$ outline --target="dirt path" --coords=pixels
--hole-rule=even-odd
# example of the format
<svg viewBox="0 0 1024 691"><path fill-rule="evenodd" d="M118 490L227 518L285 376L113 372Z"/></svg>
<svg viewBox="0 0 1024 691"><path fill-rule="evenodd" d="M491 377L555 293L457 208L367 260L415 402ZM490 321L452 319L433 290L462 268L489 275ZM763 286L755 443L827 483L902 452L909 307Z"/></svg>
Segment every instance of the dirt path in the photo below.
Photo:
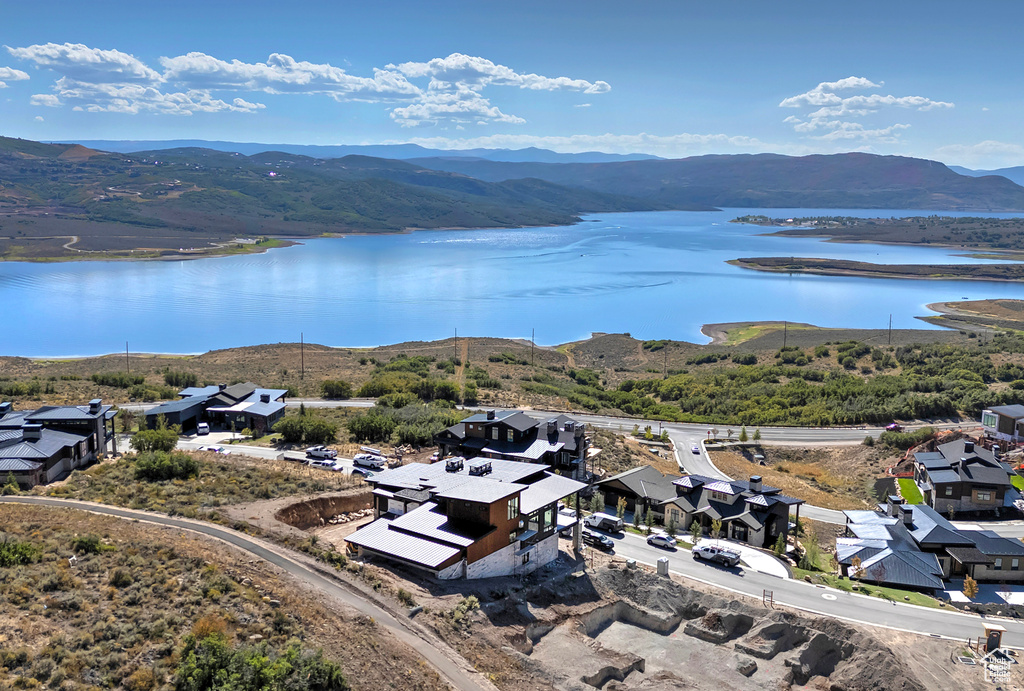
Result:
<svg viewBox="0 0 1024 691"><path fill-rule="evenodd" d="M409 620L389 610L350 583L325 575L318 566L309 562L302 556L237 531L211 524L154 513L127 509L88 502L37 497L0 497L0 501L77 509L132 520L142 521L199 533L230 544L278 567L291 576L369 617L422 657L454 688L467 691L482 689L497 691L495 687L453 650Z"/></svg>

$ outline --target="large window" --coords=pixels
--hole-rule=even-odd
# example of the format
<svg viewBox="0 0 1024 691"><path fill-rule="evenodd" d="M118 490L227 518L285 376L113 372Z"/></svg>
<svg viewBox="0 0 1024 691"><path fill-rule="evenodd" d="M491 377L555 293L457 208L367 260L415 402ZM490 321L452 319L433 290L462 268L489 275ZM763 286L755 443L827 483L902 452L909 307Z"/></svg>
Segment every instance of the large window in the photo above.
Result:
<svg viewBox="0 0 1024 691"><path fill-rule="evenodd" d="M977 491L976 495L977 497L977 501L984 502L991 501L992 495L991 491Z"/></svg>
<svg viewBox="0 0 1024 691"><path fill-rule="evenodd" d="M518 495L508 499L507 510L507 519L511 521L515 519L519 516L519 497Z"/></svg>
<svg viewBox="0 0 1024 691"><path fill-rule="evenodd" d="M494 440L498 440L499 438L499 429L496 427L492 429L492 439Z"/></svg>
<svg viewBox="0 0 1024 691"><path fill-rule="evenodd" d="M511 443L512 442L514 441L514 430L510 429L508 430L507 431L507 441Z"/></svg>
<svg viewBox="0 0 1024 691"><path fill-rule="evenodd" d="M548 508L544 514L544 531L548 531L552 528L554 521L554 508Z"/></svg>
<svg viewBox="0 0 1024 691"><path fill-rule="evenodd" d="M950 497L948 496L952 496L953 492L953 488L950 484L945 487L945 496Z"/></svg>
<svg viewBox="0 0 1024 691"><path fill-rule="evenodd" d="M995 561L994 566L994 570L1001 570L1002 568L1002 558L996 558Z"/></svg>

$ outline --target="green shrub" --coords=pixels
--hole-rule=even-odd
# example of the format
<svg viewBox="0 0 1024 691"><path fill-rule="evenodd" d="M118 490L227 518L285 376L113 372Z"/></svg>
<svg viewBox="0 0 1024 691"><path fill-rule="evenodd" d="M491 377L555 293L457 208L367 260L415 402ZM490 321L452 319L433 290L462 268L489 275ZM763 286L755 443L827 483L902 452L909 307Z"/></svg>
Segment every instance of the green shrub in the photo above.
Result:
<svg viewBox="0 0 1024 691"><path fill-rule="evenodd" d="M197 374L186 372L177 372L168 369L164 373L164 380L166 385L180 389L197 386L199 382Z"/></svg>
<svg viewBox="0 0 1024 691"><path fill-rule="evenodd" d="M135 460L135 475L136 479L151 481L163 481L175 479L186 479L196 476L199 470L199 465L190 455L182 452L169 453L161 451L141 452Z"/></svg>
<svg viewBox="0 0 1024 691"><path fill-rule="evenodd" d="M347 399L352 397L352 387L350 383L342 380L324 380L321 385L322 393L325 398L332 399Z"/></svg>
<svg viewBox="0 0 1024 691"><path fill-rule="evenodd" d="M134 435L131 440L131 445L136 451L143 452L167 452L171 451L176 447L178 440L178 431L174 429L154 429L152 430L141 430Z"/></svg>
<svg viewBox="0 0 1024 691"><path fill-rule="evenodd" d="M6 538L0 543L0 568L5 568L24 565L31 563L37 560L40 554L40 550L30 543L14 541Z"/></svg>
<svg viewBox="0 0 1024 691"><path fill-rule="evenodd" d="M146 378L142 375L131 375L124 372L110 372L106 373L96 373L91 376L92 381L100 385L118 388L127 389L135 385L139 385L144 384Z"/></svg>

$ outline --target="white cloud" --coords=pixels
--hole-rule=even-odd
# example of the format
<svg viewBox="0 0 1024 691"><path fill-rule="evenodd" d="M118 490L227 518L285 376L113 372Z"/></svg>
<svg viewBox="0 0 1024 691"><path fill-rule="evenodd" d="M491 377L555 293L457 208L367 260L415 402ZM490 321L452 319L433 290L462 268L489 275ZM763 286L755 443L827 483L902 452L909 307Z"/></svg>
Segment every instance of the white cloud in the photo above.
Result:
<svg viewBox="0 0 1024 691"><path fill-rule="evenodd" d="M38 122L44 122L44 118L41 116L35 116L34 120Z"/></svg>
<svg viewBox="0 0 1024 691"><path fill-rule="evenodd" d="M235 59L228 61L200 52L160 58L161 73L135 57L121 51L94 49L84 45L47 43L6 49L13 56L59 73L53 98L33 97L33 105L59 105L67 101L77 111L134 113L151 112L188 115L197 112L252 112L265 108L263 104L242 98L228 98L217 92L325 95L339 102L354 101L390 104L392 120L405 127L423 124L522 124L525 119L505 112L480 93L487 87L508 86L535 91L573 91L597 95L611 90L607 82L523 73L480 57L454 53L444 58L374 68L371 76L356 76L331 64L302 61L281 53L272 53L265 62L250 63Z"/></svg>
<svg viewBox="0 0 1024 691"><path fill-rule="evenodd" d="M431 80L430 88L441 90L468 90L478 91L489 85L504 86L517 86L522 89L541 90L569 90L587 93L605 93L610 91L610 85L603 81L593 82L565 77L546 77L532 73L524 74L481 57L476 57L454 52L446 58L435 58L427 62L408 62L397 65L388 65L386 69L395 69L410 78L427 78Z"/></svg>
<svg viewBox="0 0 1024 691"><path fill-rule="evenodd" d="M579 108L586 108L591 107L592 103L582 103L580 104L575 104L574 107Z"/></svg>
<svg viewBox="0 0 1024 691"><path fill-rule="evenodd" d="M1024 165L1024 146L1019 144L1002 142L993 140L985 140L975 144L967 145L961 144L944 146L935 150L935 158L950 164L960 165L971 168L982 169L993 169Z"/></svg>
<svg viewBox="0 0 1024 691"><path fill-rule="evenodd" d="M120 82L155 84L162 81L161 75L130 54L115 50L105 50L90 48L82 44L63 43L65 44L46 43L19 48L7 47L8 53L17 58L33 62L38 66L53 69L77 81L99 83L104 83L113 81Z"/></svg>
<svg viewBox="0 0 1024 691"><path fill-rule="evenodd" d="M404 127L409 127L424 124L437 124L442 121L460 124L470 122L481 124L492 122L519 124L526 122L522 118L504 113L475 91L463 89L454 92L442 91L431 91L425 94L414 103L407 106L397 107L391 111L391 118Z"/></svg>
<svg viewBox="0 0 1024 691"><path fill-rule="evenodd" d="M58 96L51 94L35 94L30 97L30 104L35 106L56 107L63 105Z"/></svg>
<svg viewBox="0 0 1024 691"><path fill-rule="evenodd" d="M809 91L782 100L778 106L788 108L814 109L801 116L788 116L782 121L793 126L794 131L825 141L850 140L890 144L899 141L901 131L907 129L911 125L899 123L875 127L867 127L854 119L868 117L893 108L916 110L921 112L955 107L953 103L933 100L922 96L895 96L876 93L842 96L836 93L840 91L875 89L881 87L884 82L876 83L866 78L852 76L832 82L822 82Z"/></svg>
<svg viewBox="0 0 1024 691"><path fill-rule="evenodd" d="M20 70L8 67L0 67L0 88L5 88L9 85L5 81L18 81L27 80L30 78L28 74Z"/></svg>

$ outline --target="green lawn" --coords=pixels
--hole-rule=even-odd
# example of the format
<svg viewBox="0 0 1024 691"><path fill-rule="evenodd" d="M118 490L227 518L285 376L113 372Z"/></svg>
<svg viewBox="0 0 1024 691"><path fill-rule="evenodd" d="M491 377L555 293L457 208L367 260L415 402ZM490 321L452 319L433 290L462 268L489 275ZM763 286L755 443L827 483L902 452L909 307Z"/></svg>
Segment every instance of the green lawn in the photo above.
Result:
<svg viewBox="0 0 1024 691"><path fill-rule="evenodd" d="M898 478L897 480L900 490L901 495L908 504L919 504L923 503L923 496L919 489L912 478Z"/></svg>
<svg viewBox="0 0 1024 691"><path fill-rule="evenodd" d="M1013 487L1020 491L1024 491L1024 478L1018 475L1014 474L1010 476Z"/></svg>

